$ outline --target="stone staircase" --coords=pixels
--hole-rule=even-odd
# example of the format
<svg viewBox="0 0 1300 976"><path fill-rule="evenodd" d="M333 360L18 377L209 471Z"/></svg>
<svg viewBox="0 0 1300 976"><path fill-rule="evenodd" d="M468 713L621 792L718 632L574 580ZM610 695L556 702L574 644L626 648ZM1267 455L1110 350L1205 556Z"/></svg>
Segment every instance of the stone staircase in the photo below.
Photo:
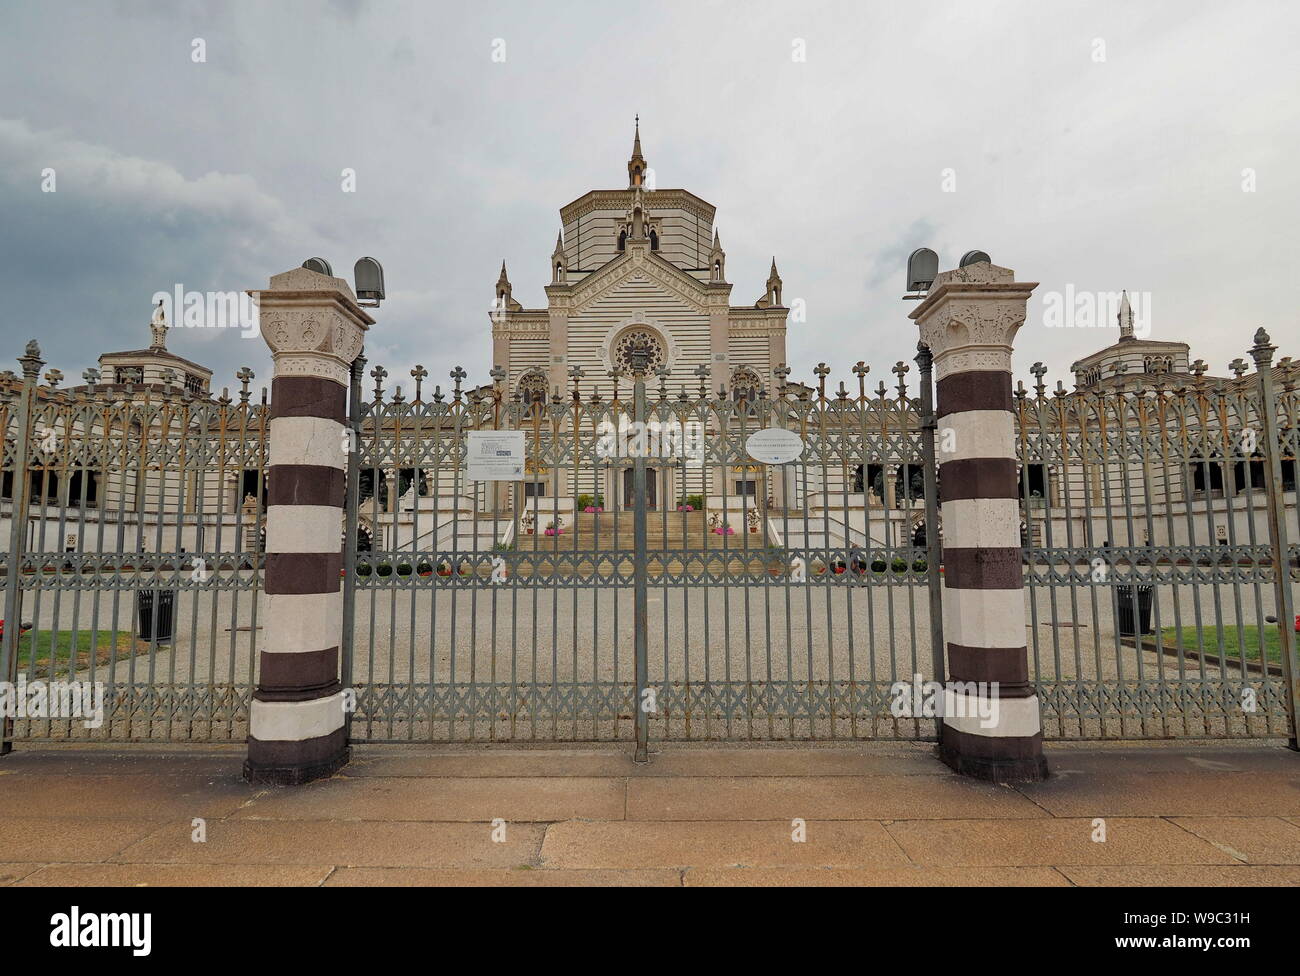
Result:
<svg viewBox="0 0 1300 976"><path fill-rule="evenodd" d="M647 547L650 575L656 576L664 572L680 572L686 567L681 559L656 556L665 552L688 553L692 570L707 569L710 573L751 574L765 572L770 559L765 550L765 536L760 533L722 535L709 531L704 512L651 511L647 515ZM586 576L593 562L583 554L595 553L598 563L602 553L617 553L620 562L630 559L634 546L633 516L631 512L566 515L566 526L561 535L523 534L515 539L515 552L524 553L555 554L555 559L535 564L539 571L548 572L552 567ZM701 561L700 553L709 554Z"/></svg>
<svg viewBox="0 0 1300 976"><path fill-rule="evenodd" d="M633 513L626 512L584 513L565 517L565 528L559 536L548 536L543 533L523 534L515 539L517 551L581 550L594 551L611 551L632 550L634 546ZM709 531L704 512L652 511L647 513L647 549L651 551L674 550L738 550L747 546L752 551L763 551L765 544L764 534L750 532L746 538L739 531L728 537Z"/></svg>

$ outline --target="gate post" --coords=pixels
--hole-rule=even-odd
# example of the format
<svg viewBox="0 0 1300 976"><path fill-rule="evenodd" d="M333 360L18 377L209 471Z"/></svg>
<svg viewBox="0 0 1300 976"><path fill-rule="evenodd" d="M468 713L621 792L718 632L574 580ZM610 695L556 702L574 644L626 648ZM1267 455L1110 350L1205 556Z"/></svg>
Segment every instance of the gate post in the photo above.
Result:
<svg viewBox="0 0 1300 976"><path fill-rule="evenodd" d="M1013 271L983 261L938 275L927 296L911 314L935 360L939 438L939 495L944 532L944 632L947 643L948 674L939 744L940 759L960 773L982 779L1007 782L1037 781L1046 777L1038 696L1029 676L1018 508L1017 454L1012 409L1011 355L1014 336L1025 320L1027 300L1038 283L1015 282Z"/></svg>
<svg viewBox="0 0 1300 976"><path fill-rule="evenodd" d="M37 341L33 339L27 343L24 355L17 359L23 370L22 387L15 401L17 407L14 440L10 542L3 610L4 631L0 643L0 677L12 687L16 684L21 630L22 594L22 565L24 561L31 491L30 466L33 413L36 403L36 387L40 369L44 364ZM3 716L0 720L0 756L13 751L14 718Z"/></svg>
<svg viewBox="0 0 1300 976"><path fill-rule="evenodd" d="M293 785L330 775L348 761L343 688L338 677L343 603L341 588L343 507L350 443L346 407L351 365L361 351L365 332L374 320L360 308L347 281L300 268L271 277L269 289L252 293L259 306L260 332L272 351L274 366L269 420L268 485L263 618L265 626L259 652L259 677L250 710L248 748L243 777L250 782Z"/></svg>
<svg viewBox="0 0 1300 976"><path fill-rule="evenodd" d="M1300 719L1297 713L1297 704L1300 699L1300 664L1297 660L1294 629L1294 608L1291 591L1290 544L1288 538L1281 460L1284 448L1279 435L1277 423L1278 405L1273 376L1273 354L1276 350L1265 330L1261 327L1255 334L1251 355L1256 364L1260 391L1260 418L1263 428L1259 440L1264 444L1269 536L1274 570L1274 597L1279 629L1280 658L1287 690L1287 706L1289 713L1289 747L1293 750L1300 749L1296 734Z"/></svg>

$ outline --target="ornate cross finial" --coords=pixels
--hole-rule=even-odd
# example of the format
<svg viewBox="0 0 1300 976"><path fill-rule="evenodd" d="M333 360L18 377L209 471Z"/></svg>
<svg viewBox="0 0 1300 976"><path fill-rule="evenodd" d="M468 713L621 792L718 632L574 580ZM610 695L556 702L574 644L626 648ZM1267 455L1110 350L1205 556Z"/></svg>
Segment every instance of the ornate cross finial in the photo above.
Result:
<svg viewBox="0 0 1300 976"><path fill-rule="evenodd" d="M93 389L99 382L101 374L97 368L92 367L85 370L82 375L88 387Z"/></svg>
<svg viewBox="0 0 1300 976"><path fill-rule="evenodd" d="M1116 376L1121 376L1127 372L1128 368L1128 363L1122 360L1118 360L1111 365L1112 373Z"/></svg>
<svg viewBox="0 0 1300 976"><path fill-rule="evenodd" d="M46 382L52 389L57 387L63 376L60 370L52 368L45 373L45 377Z"/></svg>
<svg viewBox="0 0 1300 976"><path fill-rule="evenodd" d="M414 368L410 370L410 374L413 378L415 382L415 402L421 402L422 388L422 382L429 374L422 364L417 364Z"/></svg>
<svg viewBox="0 0 1300 976"><path fill-rule="evenodd" d="M825 377L829 374L830 370L826 363L820 362L814 370L814 374L818 377L818 384L819 398L824 399L825 395Z"/></svg>
<svg viewBox="0 0 1300 976"><path fill-rule="evenodd" d="M1043 382L1043 377L1046 373L1048 368L1040 361L1034 363L1030 370L1031 374L1036 378L1035 389L1038 397L1042 398L1046 388Z"/></svg>
<svg viewBox="0 0 1300 976"><path fill-rule="evenodd" d="M370 375L375 381L374 399L377 402L382 399L384 379L390 374L382 365L377 365L370 371Z"/></svg>
<svg viewBox="0 0 1300 976"><path fill-rule="evenodd" d="M177 377L176 371L170 368L166 368L160 371L161 378L165 387L169 388L175 385Z"/></svg>
<svg viewBox="0 0 1300 976"><path fill-rule="evenodd" d="M1190 372L1199 379L1208 371L1208 367L1203 359L1197 358L1190 366Z"/></svg>
<svg viewBox="0 0 1300 976"><path fill-rule="evenodd" d="M1240 356L1229 363L1229 368L1233 373L1236 378L1240 379L1248 369L1248 364Z"/></svg>
<svg viewBox="0 0 1300 976"><path fill-rule="evenodd" d="M580 398L580 393L579 391L580 381L585 375L585 371L577 363L568 368L568 373L573 385L573 399L577 402Z"/></svg>
<svg viewBox="0 0 1300 976"><path fill-rule="evenodd" d="M854 366L852 370L857 378L859 386L859 399L865 399L865 378L868 374L871 368L863 361L858 361Z"/></svg>
<svg viewBox="0 0 1300 976"><path fill-rule="evenodd" d="M457 366L448 374L454 381L453 399L457 400L461 400L461 390L462 382L468 375L462 367Z"/></svg>
<svg viewBox="0 0 1300 976"><path fill-rule="evenodd" d="M249 386L251 380L255 378L255 374L248 366L244 366L235 374L241 385L240 399L241 403L248 403L250 396Z"/></svg>
<svg viewBox="0 0 1300 976"><path fill-rule="evenodd" d="M907 392L906 387L906 373L910 371L910 366L906 363L902 361L897 361L895 365L891 368L891 372L895 373L899 379L897 387L900 397L906 397Z"/></svg>
<svg viewBox="0 0 1300 976"><path fill-rule="evenodd" d="M702 400L707 395L707 381L710 375L711 371L710 367L706 364L699 364L693 371L693 375L699 379L699 395Z"/></svg>

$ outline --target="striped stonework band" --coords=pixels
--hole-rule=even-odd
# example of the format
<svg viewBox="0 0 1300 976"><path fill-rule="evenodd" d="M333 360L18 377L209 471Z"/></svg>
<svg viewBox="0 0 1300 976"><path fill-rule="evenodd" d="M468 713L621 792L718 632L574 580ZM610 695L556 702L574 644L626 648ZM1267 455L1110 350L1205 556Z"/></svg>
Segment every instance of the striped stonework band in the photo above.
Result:
<svg viewBox="0 0 1300 976"><path fill-rule="evenodd" d="M347 456L345 434L346 388L331 378L288 375L273 380L270 422L264 589L264 641L259 652L259 677L251 709L247 774L253 779L285 783L301 782L331 772L346 760L344 697L338 678L342 612L341 571L341 536Z"/></svg>
<svg viewBox="0 0 1300 976"><path fill-rule="evenodd" d="M1045 777L1039 704L1028 666L1020 528L1020 508L1011 360L1014 337L1026 318L1027 301L1037 284L1016 281L1014 271L979 260L937 275L924 299L910 315L933 356L936 385L936 437L944 583L942 593L944 639L948 668L944 712L940 729L940 758L959 772L986 779L1013 781L1037 780Z"/></svg>
<svg viewBox="0 0 1300 976"><path fill-rule="evenodd" d="M944 622L949 674L940 749L947 762L959 770L990 778L1024 778L1015 771L1027 763L1036 767L1042 751L1038 701L1028 675L1018 495L1010 372L1000 370L973 370L946 376L938 382L938 428L951 449L939 455L940 508L944 535ZM970 692L955 695L953 689L969 684Z"/></svg>

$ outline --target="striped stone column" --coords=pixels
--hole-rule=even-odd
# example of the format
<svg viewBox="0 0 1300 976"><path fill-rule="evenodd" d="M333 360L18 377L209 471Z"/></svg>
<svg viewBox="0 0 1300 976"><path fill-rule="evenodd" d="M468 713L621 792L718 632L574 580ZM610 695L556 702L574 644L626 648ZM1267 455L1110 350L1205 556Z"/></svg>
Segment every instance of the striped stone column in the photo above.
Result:
<svg viewBox="0 0 1300 976"><path fill-rule="evenodd" d="M266 545L257 684L251 705L245 779L260 783L299 784L331 774L346 763L349 754L344 721L344 693L338 677L342 613L342 527L346 471L350 446L345 427L350 364L361 352L365 330L375 321L360 308L347 281L300 268L271 277L269 289L252 293L258 302L261 334L272 350L274 365L269 425Z"/></svg>
<svg viewBox="0 0 1300 976"><path fill-rule="evenodd" d="M938 275L927 296L911 314L933 354L936 379L936 447L943 540L943 618L948 667L939 749L942 760L960 773L994 781L1035 781L1048 775L1043 753L1039 701L1029 677L1019 522L1017 455L1012 408L1011 356L1014 337L1025 318L1027 301L1037 283L1015 282L1013 271L982 262Z"/></svg>

